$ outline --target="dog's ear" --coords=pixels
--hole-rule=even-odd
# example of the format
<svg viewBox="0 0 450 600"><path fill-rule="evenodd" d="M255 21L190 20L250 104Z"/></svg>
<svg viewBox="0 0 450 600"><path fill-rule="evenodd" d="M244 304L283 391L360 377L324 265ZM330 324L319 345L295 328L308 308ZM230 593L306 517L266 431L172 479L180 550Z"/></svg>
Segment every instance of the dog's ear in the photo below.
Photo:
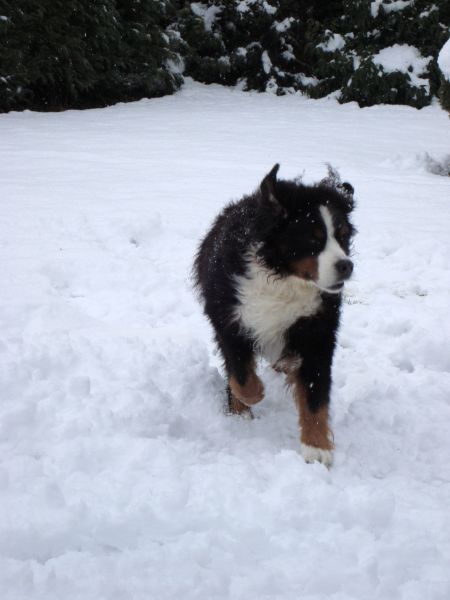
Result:
<svg viewBox="0 0 450 600"><path fill-rule="evenodd" d="M354 189L352 185L348 182L344 182L340 184L339 183L338 188L342 193L346 199L347 203L348 210L350 213L353 209L355 205L354 196Z"/></svg>
<svg viewBox="0 0 450 600"><path fill-rule="evenodd" d="M354 189L352 185L348 182L342 182L338 171L333 167L329 164L327 164L328 173L327 177L321 183L327 187L333 188L339 191L344 197L346 201L346 210L350 213L353 209L355 204L354 197Z"/></svg>
<svg viewBox="0 0 450 600"><path fill-rule="evenodd" d="M353 196L354 194L354 189L352 185L348 182L343 182L340 187L342 188L343 192L349 195Z"/></svg>
<svg viewBox="0 0 450 600"><path fill-rule="evenodd" d="M277 173L279 169L280 165L277 163L265 177L261 183L260 186L261 197L264 202L272 206L273 209L278 213L285 212L279 201L277 194Z"/></svg>

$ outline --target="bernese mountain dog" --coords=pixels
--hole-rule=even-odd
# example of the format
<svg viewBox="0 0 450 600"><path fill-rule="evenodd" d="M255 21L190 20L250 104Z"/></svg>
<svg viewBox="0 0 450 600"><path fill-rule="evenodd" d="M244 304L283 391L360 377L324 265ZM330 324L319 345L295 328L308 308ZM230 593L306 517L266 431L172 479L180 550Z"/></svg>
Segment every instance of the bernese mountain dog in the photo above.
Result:
<svg viewBox="0 0 450 600"><path fill-rule="evenodd" d="M293 390L300 417L301 439L301 453L307 462L320 461L328 466L332 464L333 437L329 424L329 409L332 362L340 316L343 286L353 272L353 264L349 257L352 237L355 231L348 217L354 206L353 188L349 183L341 181L337 172L330 167L327 177L315 185L305 185L299 180L277 180L278 163L263 180L256 192L226 206L216 219L200 246L194 264L195 282L204 304L204 310L214 329L217 343L223 358L227 377L228 406L231 413L252 416L250 407L263 399L264 389L255 367L256 356L264 356L276 370L284 373Z"/></svg>

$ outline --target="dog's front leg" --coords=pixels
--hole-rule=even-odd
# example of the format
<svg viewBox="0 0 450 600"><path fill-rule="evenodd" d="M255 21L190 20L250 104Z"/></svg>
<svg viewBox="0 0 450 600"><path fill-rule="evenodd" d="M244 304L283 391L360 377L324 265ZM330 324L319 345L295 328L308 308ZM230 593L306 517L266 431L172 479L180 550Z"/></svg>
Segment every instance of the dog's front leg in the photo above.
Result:
<svg viewBox="0 0 450 600"><path fill-rule="evenodd" d="M299 412L299 419L301 431L301 452L306 462L320 461L329 467L332 463L333 437L329 424L329 395L331 380L330 371L322 366L322 373L319 368L314 368L304 360L302 366L288 377L293 386L294 396Z"/></svg>
<svg viewBox="0 0 450 600"><path fill-rule="evenodd" d="M243 336L236 331L228 329L224 331L217 331L216 337L219 347L224 358L228 381L228 408L231 413L251 416L250 406L254 405L262 400L264 396L264 387L256 372L254 349L253 341Z"/></svg>
<svg viewBox="0 0 450 600"><path fill-rule="evenodd" d="M254 361L252 359L246 366L240 378L233 373L230 374L228 382L229 388L231 394L230 398L235 401L230 404L230 409L243 405L247 407L251 406L261 401L264 395L264 387L256 372ZM234 411L231 412L241 412L240 410Z"/></svg>

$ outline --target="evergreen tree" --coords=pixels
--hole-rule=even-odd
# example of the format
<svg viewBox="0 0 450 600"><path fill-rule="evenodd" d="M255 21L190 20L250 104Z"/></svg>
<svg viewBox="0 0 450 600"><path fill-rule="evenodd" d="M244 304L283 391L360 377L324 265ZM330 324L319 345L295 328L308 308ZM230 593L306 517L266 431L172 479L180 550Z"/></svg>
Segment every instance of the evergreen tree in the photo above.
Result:
<svg viewBox="0 0 450 600"><path fill-rule="evenodd" d="M175 17L174 5L167 0L116 0L115 4L118 12L122 30L121 46L118 58L116 77L119 85L117 92L118 99L123 100L160 96L171 93L183 82L181 76L172 73L168 65L169 60L176 60L176 54L170 50L170 39L165 31L169 24Z"/></svg>
<svg viewBox="0 0 450 600"><path fill-rule="evenodd" d="M436 63L437 53L445 38L448 27L448 0L408 0L401 2L394 0L343 0L342 16L324 22L326 27L316 48L317 60L315 72L320 80L319 85L310 91L313 96L318 97L336 90L340 91L340 102L357 101L362 107L378 103L410 104L419 108L429 103L439 86L439 76Z"/></svg>
<svg viewBox="0 0 450 600"><path fill-rule="evenodd" d="M103 0L99 3L92 3L88 0L12 0L3 3L1 26L0 78L3 84L1 91L1 109L20 109L30 107L40 109L56 109L67 106L77 106L85 94L95 86L99 73L107 75L112 69L112 57L116 54L120 41L120 32L113 0Z"/></svg>
<svg viewBox="0 0 450 600"><path fill-rule="evenodd" d="M185 2L179 13L178 30L185 43L186 74L206 83L214 82L232 85L240 82L244 89L267 90L280 94L304 88L311 81L306 77L311 74L311 67L307 62L305 47L307 42L306 23L314 14L315 3L310 0L235 0L226 1L214 0L209 2Z"/></svg>
<svg viewBox="0 0 450 600"><path fill-rule="evenodd" d="M169 19L170 3L162 0L102 0L95 2L88 0L3 0L0 15L0 111L30 108L41 110L53 110L72 107L102 106L121 100L127 100L170 93L180 84L180 77L171 74L167 62L173 55L169 48L170 40L163 30Z"/></svg>
<svg viewBox="0 0 450 600"><path fill-rule="evenodd" d="M278 94L294 90L303 90L313 97L322 97L335 91L341 102L357 101L362 107L377 103L401 103L420 107L429 103L439 86L439 75L436 64L437 52L448 32L450 4L447 0L332 0L322 3L306 0L212 0L201 2L181 2L176 26L183 40L187 74L204 83L218 82L228 85L242 84L244 89L269 90Z"/></svg>

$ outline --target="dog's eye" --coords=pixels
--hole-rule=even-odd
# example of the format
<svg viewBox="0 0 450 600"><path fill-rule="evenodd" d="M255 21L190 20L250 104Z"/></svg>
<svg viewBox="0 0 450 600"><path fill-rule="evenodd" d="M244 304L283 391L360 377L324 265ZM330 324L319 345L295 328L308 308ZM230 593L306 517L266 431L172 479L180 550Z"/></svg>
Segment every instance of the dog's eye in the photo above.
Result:
<svg viewBox="0 0 450 600"><path fill-rule="evenodd" d="M325 233L323 229L319 227L316 227L308 237L309 244L314 248L318 248L322 245L325 238Z"/></svg>
<svg viewBox="0 0 450 600"><path fill-rule="evenodd" d="M322 241L321 239L315 237L311 237L313 238L310 238L310 241L315 245L321 245Z"/></svg>
<svg viewBox="0 0 450 600"><path fill-rule="evenodd" d="M312 236L308 238L308 243L309 247L315 251L319 251L323 245L323 238L319 238L314 236Z"/></svg>
<svg viewBox="0 0 450 600"><path fill-rule="evenodd" d="M344 225L341 226L337 228L336 235L337 239L342 242L346 242L349 240L350 234L350 230L348 226Z"/></svg>

